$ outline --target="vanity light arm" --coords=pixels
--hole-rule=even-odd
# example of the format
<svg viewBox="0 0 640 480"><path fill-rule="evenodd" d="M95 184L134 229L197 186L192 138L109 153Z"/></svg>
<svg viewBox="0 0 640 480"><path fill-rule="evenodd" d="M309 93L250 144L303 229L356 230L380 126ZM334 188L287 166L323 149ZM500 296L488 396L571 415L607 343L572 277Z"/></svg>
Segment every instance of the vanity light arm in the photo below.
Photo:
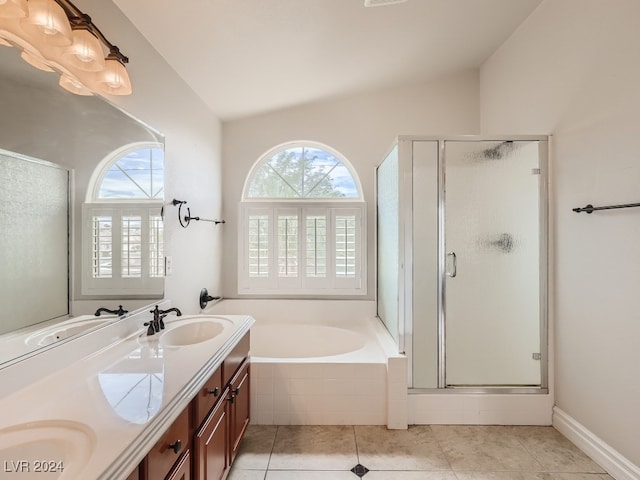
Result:
<svg viewBox="0 0 640 480"><path fill-rule="evenodd" d="M109 56L112 56L116 58L124 64L129 62L128 57L121 53L118 47L112 44L92 21L89 15L85 14L69 0L55 0L64 10L71 25L73 26L86 25L87 29L93 34L106 46L109 51Z"/></svg>

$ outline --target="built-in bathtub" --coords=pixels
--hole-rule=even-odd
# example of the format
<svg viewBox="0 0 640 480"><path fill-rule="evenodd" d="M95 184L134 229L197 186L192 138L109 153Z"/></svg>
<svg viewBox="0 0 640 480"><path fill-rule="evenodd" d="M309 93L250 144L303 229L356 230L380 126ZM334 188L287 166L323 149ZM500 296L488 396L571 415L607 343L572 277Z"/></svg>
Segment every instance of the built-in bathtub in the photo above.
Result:
<svg viewBox="0 0 640 480"><path fill-rule="evenodd" d="M376 337L375 331L369 324L376 319L358 321L350 320L348 328L326 325L284 322L268 322L255 324L251 330L251 342L252 380L251 389L252 411L252 424L298 425L344 425L348 424L387 425L387 358Z"/></svg>
<svg viewBox="0 0 640 480"><path fill-rule="evenodd" d="M250 314L256 321L251 330L251 422L255 424L300 425L318 424L331 425L382 425L397 429L407 428L407 358L399 353L397 346L376 315L376 303L370 300L254 299L224 299L202 313L217 314Z"/></svg>

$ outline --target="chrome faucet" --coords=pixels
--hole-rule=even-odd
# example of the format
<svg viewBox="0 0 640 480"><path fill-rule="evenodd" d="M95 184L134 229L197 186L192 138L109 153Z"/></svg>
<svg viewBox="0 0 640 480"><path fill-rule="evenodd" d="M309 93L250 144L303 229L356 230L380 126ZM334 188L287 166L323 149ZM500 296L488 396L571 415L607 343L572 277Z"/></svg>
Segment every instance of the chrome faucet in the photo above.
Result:
<svg viewBox="0 0 640 480"><path fill-rule="evenodd" d="M128 313L128 311L123 309L122 305L119 305L118 308L113 310L102 307L97 309L97 310L94 315L96 316L100 316L102 312L113 314L119 316L121 316L127 313Z"/></svg>
<svg viewBox="0 0 640 480"><path fill-rule="evenodd" d="M175 312L178 317L182 315L181 311L177 308L173 307L166 310L160 310L157 304L154 309L149 312L154 314L153 321L144 324L144 326L148 326L147 334L148 336L153 335L164 329L165 327L163 319L171 312Z"/></svg>

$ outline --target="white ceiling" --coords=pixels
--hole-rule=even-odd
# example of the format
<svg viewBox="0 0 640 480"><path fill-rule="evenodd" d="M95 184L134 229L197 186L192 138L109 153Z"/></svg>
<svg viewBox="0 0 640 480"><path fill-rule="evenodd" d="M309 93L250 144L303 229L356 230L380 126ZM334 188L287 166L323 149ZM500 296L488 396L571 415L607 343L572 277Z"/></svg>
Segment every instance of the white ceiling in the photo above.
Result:
<svg viewBox="0 0 640 480"><path fill-rule="evenodd" d="M222 120L229 120L319 100L389 87L417 83L452 72L479 67L538 5L542 0L412 0L394 5L365 8L362 0L113 0L116 4L178 73Z"/></svg>

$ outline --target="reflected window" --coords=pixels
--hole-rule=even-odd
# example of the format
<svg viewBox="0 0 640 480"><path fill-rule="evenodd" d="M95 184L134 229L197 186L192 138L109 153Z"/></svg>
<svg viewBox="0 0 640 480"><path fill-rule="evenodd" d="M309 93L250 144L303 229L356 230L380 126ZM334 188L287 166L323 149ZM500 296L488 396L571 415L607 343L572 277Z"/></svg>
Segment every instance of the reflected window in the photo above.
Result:
<svg viewBox="0 0 640 480"><path fill-rule="evenodd" d="M164 188L164 150L161 144L142 143L130 145L116 151L103 160L94 173L88 191L87 200L83 207L84 230L83 247L83 270L82 293L92 295L132 295L156 297L163 295L164 277L164 228L162 218L162 208Z"/></svg>
<svg viewBox="0 0 640 480"><path fill-rule="evenodd" d="M162 200L164 187L164 150L159 147L145 147L127 151L109 167L102 177L97 195L97 199L158 199Z"/></svg>
<svg viewBox="0 0 640 480"><path fill-rule="evenodd" d="M162 406L163 402L164 380L164 365L163 352L162 348L143 347L134 351L124 359L108 369L98 374L98 381L104 397L117 415L128 422L135 424L145 424L155 416Z"/></svg>

